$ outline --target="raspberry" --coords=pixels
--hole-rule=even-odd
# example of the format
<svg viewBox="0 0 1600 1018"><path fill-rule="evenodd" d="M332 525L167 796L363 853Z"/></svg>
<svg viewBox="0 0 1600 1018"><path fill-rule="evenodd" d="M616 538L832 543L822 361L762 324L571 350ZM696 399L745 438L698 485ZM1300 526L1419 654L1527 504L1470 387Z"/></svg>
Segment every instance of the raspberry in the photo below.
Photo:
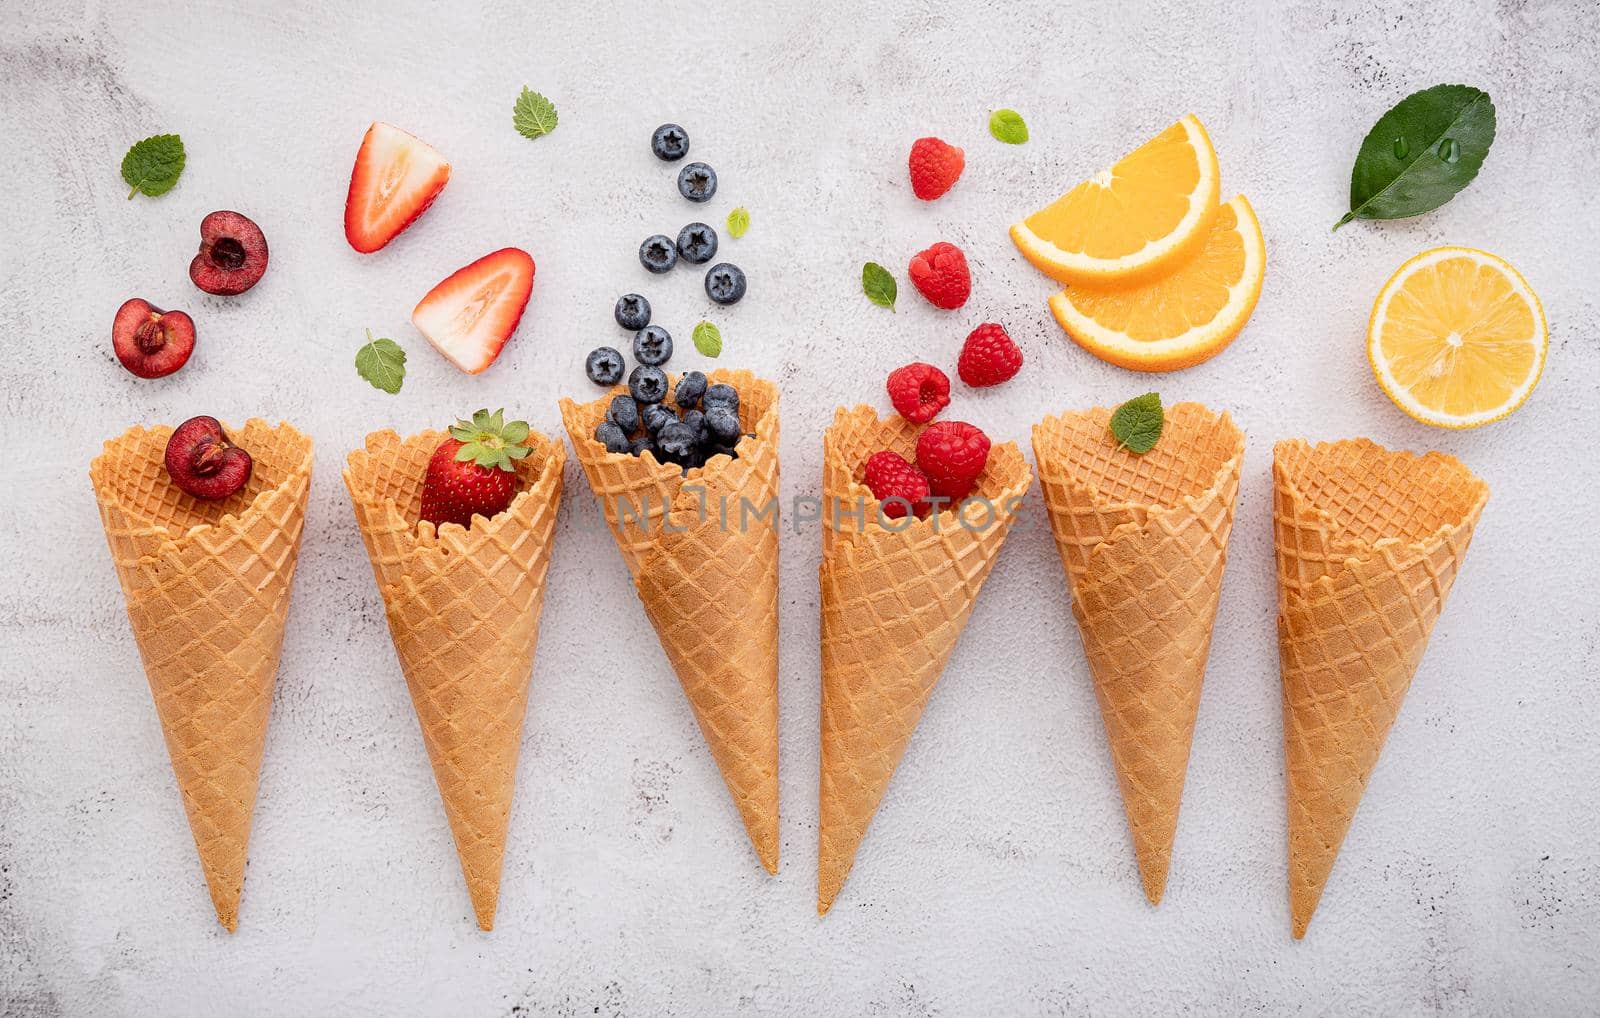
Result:
<svg viewBox="0 0 1600 1018"><path fill-rule="evenodd" d="M914 194L921 200L930 201L940 198L956 183L964 169L964 151L933 136L916 139L911 149L909 159L909 172Z"/></svg>
<svg viewBox="0 0 1600 1018"><path fill-rule="evenodd" d="M931 420L949 404L950 382L945 373L931 364L916 362L894 370L888 377L887 386L892 405L905 419L913 423L924 424Z"/></svg>
<svg viewBox="0 0 1600 1018"><path fill-rule="evenodd" d="M970 275L964 255L959 248L946 242L938 242L914 257L909 264L909 275L917 290L934 306L947 310L961 307L969 297L971 289Z"/></svg>
<svg viewBox="0 0 1600 1018"><path fill-rule="evenodd" d="M972 331L966 339L958 360L958 373L963 382L974 387L992 386L1009 380L1017 374L1023 363L1022 352L1000 324L985 322Z"/></svg>
<svg viewBox="0 0 1600 1018"><path fill-rule="evenodd" d="M867 460L864 473L864 482L875 498L884 503L882 513L886 518L895 519L903 518L909 508L919 516L924 514L928 508L925 501L930 493L929 481L923 473L897 453L885 450L876 453Z"/></svg>
<svg viewBox="0 0 1600 1018"><path fill-rule="evenodd" d="M953 506L967 497L984 469L990 450L990 440L980 429L968 423L956 421L944 421L932 424L919 436L916 448L916 464L926 476L931 493L948 499Z"/></svg>

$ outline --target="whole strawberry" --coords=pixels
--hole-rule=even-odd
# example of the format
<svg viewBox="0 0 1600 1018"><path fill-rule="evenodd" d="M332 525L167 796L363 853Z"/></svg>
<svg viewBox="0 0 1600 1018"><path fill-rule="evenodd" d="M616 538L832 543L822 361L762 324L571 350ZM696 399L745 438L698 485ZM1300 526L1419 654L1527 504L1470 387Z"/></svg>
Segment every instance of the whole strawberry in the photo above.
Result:
<svg viewBox="0 0 1600 1018"><path fill-rule="evenodd" d="M909 276L918 291L934 306L949 310L961 307L969 297L971 289L970 273L963 252L951 243L939 242L918 254L909 263Z"/></svg>
<svg viewBox="0 0 1600 1018"><path fill-rule="evenodd" d="M921 362L915 362L892 371L887 380L887 389L894 408L908 421L919 424L927 423L950 403L950 382L945 373L933 365Z"/></svg>
<svg viewBox="0 0 1600 1018"><path fill-rule="evenodd" d="M958 359L958 373L963 382L972 387L993 386L1009 380L1017 374L1023 363L1023 353L1000 324L985 322L972 331L966 339Z"/></svg>
<svg viewBox="0 0 1600 1018"><path fill-rule="evenodd" d="M949 500L952 506L968 496L985 468L991 445L989 438L978 428L968 423L956 421L942 421L930 425L918 438L916 449L916 463L928 480L931 493Z"/></svg>
<svg viewBox="0 0 1600 1018"><path fill-rule="evenodd" d="M935 137L923 137L914 142L909 154L909 173L914 194L921 200L930 201L940 198L949 191L959 178L964 168L964 151Z"/></svg>
<svg viewBox="0 0 1600 1018"><path fill-rule="evenodd" d="M919 516L924 515L928 508L925 501L930 493L929 482L923 473L897 453L887 450L874 453L865 464L863 481L875 498L884 503L881 508L883 516L889 519L901 519L910 511Z"/></svg>
<svg viewBox="0 0 1600 1018"><path fill-rule="evenodd" d="M451 436L438 446L427 466L421 497L421 518L437 525L456 523L469 528L475 515L491 518L509 507L517 492L516 462L530 454L525 443L531 430L525 421L505 422L503 409L490 413L485 408L448 429Z"/></svg>

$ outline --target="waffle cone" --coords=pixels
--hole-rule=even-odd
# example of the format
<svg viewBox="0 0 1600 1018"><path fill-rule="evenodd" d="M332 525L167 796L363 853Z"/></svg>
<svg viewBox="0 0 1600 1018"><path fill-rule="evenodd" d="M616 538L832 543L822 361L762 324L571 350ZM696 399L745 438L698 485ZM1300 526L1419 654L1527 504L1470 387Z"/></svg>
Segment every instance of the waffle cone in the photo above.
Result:
<svg viewBox="0 0 1600 1018"><path fill-rule="evenodd" d="M1294 937L1303 938L1371 774L1461 564L1489 492L1488 486L1454 458L1433 451L1422 456L1388 451L1365 438L1311 446L1300 440L1279 442L1274 449L1274 524L1279 587L1278 625L1283 694L1288 809L1290 898Z"/></svg>
<svg viewBox="0 0 1600 1018"><path fill-rule="evenodd" d="M779 476L777 386L746 371L717 370L708 382L732 384L739 392L741 424L747 435L738 445L738 459L720 456L687 473L652 457L608 453L592 436L618 390L585 405L563 398L560 409L574 450L633 578L638 595L688 699L763 866L775 874L778 862L777 619L778 545L776 511Z"/></svg>
<svg viewBox="0 0 1600 1018"><path fill-rule="evenodd" d="M1072 606L1092 674L1146 895L1153 905L1163 897L1230 536L1245 439L1226 412L1219 415L1194 402L1167 407L1162 437L1152 450L1140 456L1124 450L1109 431L1111 409L1099 408L1047 418L1033 429L1034 450L1050 520L1072 594Z"/></svg>
<svg viewBox="0 0 1600 1018"><path fill-rule="evenodd" d="M130 620L218 919L229 932L235 930L266 730L308 494L313 442L290 426L253 419L227 433L253 456L253 474L243 490L224 501L202 502L183 493L170 482L163 462L172 427L135 427L110 442L90 466L90 475Z"/></svg>
<svg viewBox="0 0 1600 1018"><path fill-rule="evenodd" d="M840 408L824 438L823 491L823 560L820 568L822 694L818 913L828 912L850 871L858 849L1005 538L1033 475L1014 442L994 446L973 497L988 501L967 506L964 518L951 509L930 518L879 522L877 502L860 480L866 459L885 448L913 460L919 427L897 416L881 421L872 407Z"/></svg>
<svg viewBox="0 0 1600 1018"><path fill-rule="evenodd" d="M519 491L508 508L491 519L475 515L469 528L419 520L422 488L428 461L449 434L430 430L404 439L390 429L368 434L364 449L350 453L344 477L385 608L391 636L409 688L480 929L493 929L528 694L562 478L563 448L535 431L526 441L532 452L517 463Z"/></svg>

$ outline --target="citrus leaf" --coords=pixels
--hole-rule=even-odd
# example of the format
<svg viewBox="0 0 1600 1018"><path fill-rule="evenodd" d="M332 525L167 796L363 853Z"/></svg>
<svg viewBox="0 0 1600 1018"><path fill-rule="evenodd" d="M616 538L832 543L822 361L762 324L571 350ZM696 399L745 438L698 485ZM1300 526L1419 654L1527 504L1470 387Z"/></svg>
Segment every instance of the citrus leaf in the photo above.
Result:
<svg viewBox="0 0 1600 1018"><path fill-rule="evenodd" d="M175 186L185 166L186 154L181 138L175 134L150 136L132 145L121 162L121 175L131 189L128 196L130 201L138 192L153 197L167 193Z"/></svg>
<svg viewBox="0 0 1600 1018"><path fill-rule="evenodd" d="M702 321L694 327L692 334L692 340L695 347L702 355L713 358L718 357L722 351L722 339L718 327L709 321Z"/></svg>
<svg viewBox="0 0 1600 1018"><path fill-rule="evenodd" d="M897 296L897 284L892 274L878 263L868 262L863 265L862 274L862 288L869 300L876 305L894 310Z"/></svg>
<svg viewBox="0 0 1600 1018"><path fill-rule="evenodd" d="M515 129L526 138L536 139L550 133L556 128L558 121L558 114L553 104L543 95L524 86L514 105L513 120Z"/></svg>
<svg viewBox="0 0 1600 1018"><path fill-rule="evenodd" d="M999 109L992 113L989 120L989 132L999 141L1009 144L1024 144L1029 138L1028 128L1021 115L1012 109Z"/></svg>
<svg viewBox="0 0 1600 1018"><path fill-rule="evenodd" d="M1134 398L1117 407L1110 419L1109 426L1112 434L1122 447L1133 453L1142 455L1154 447L1161 434L1164 421L1163 410L1159 395L1152 392Z"/></svg>
<svg viewBox="0 0 1600 1018"><path fill-rule="evenodd" d="M405 373L405 352L394 340L385 338L374 338L369 329L367 333L368 343L356 353L355 366L359 375L375 387L392 395L400 393Z"/></svg>
<svg viewBox="0 0 1600 1018"><path fill-rule="evenodd" d="M1488 94L1471 86L1442 84L1407 96L1382 116L1364 138L1351 173L1350 210L1333 226L1335 230L1354 219L1397 219L1425 213L1445 204L1475 178L1495 138L1495 110Z"/></svg>
<svg viewBox="0 0 1600 1018"><path fill-rule="evenodd" d="M727 229L730 237L737 239L745 235L750 225L750 215L747 209L741 206L734 209L727 216Z"/></svg>

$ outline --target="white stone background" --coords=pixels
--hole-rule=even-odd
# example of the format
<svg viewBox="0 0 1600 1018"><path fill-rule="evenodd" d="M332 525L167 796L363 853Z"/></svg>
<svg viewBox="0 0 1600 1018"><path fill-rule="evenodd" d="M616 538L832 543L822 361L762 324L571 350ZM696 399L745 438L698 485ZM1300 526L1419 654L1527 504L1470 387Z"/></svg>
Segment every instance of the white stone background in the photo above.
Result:
<svg viewBox="0 0 1600 1018"><path fill-rule="evenodd" d="M70 2L10 0L0 8L0 381L6 430L0 528L0 1014L36 1018L64 1015L1244 1014L1595 1014L1600 1006L1600 862L1595 491L1600 472L1596 155L1600 150L1600 13L1589 3L892 2L577 4ZM822 430L836 403L885 402L881 378L911 358L950 364L972 325L1000 319L1027 352L1024 373L998 390L958 390L952 413L1020 443L1044 413L1159 391L1230 409L1250 436L1243 488L1166 903L1144 903L1095 702L1037 495L991 577L831 916L814 915L818 706L818 533L787 534L782 547L782 872L763 873L607 535L568 520L557 533L496 931L478 932L338 471L367 430L432 426L480 406L505 406L555 434L560 394L589 394L584 353L620 339L610 304L626 290L644 291L680 342L675 368L710 367L686 343L692 323L710 314L727 339L721 363L755 368L782 382L784 492L816 490ZM133 423L202 414L288 418L315 437L319 457L264 766L239 933L215 923L93 506L85 468L102 441ZM1273 441L1357 436L1460 455L1495 492L1305 943L1289 939L1268 472ZM1190 110L1203 117L1220 152L1225 192L1249 195L1268 236L1269 272L1255 320L1220 358L1171 377L1143 377L1101 364L1065 340L1044 309L1052 287L1012 250L1004 226ZM1442 242L1483 246L1512 260L1543 297L1552 330L1548 367L1533 399L1510 420L1459 435L1411 423L1376 388L1363 355L1366 315L1383 279L1408 256ZM1417 220L1330 231L1363 133L1400 96L1445 80L1490 90L1500 131L1480 178L1450 205ZM538 280L520 330L492 370L466 378L432 352L407 320L420 293L461 264L508 243L535 254ZM454 177L433 210L381 254L356 256L341 239L341 206L358 138L373 118L403 124L447 153ZM692 271L650 278L634 260L640 238L703 217L718 225L735 204L752 210L751 232L723 249L752 279L742 305L713 310ZM216 207L243 210L265 229L273 259L262 284L238 299L203 296L184 277L200 217ZM133 294L194 313L201 338L191 365L163 382L131 378L110 352L112 311ZM904 281L910 254L941 238L964 246L974 273L973 299L957 314L934 311ZM117 164L132 140L173 130L186 140L189 167L167 197L127 201ZM680 121L722 180L713 204L689 207L647 147L651 128ZM923 133L966 147L966 175L942 202L919 204L906 186L906 150ZM368 326L408 348L410 374L397 398L367 387L350 364ZM524 82L554 98L562 124L537 143L513 133L509 107ZM894 267L905 289L893 316L860 296L859 265L869 258ZM1020 109L1033 140L1008 148L985 133L989 110ZM567 512L593 509L571 468Z"/></svg>

